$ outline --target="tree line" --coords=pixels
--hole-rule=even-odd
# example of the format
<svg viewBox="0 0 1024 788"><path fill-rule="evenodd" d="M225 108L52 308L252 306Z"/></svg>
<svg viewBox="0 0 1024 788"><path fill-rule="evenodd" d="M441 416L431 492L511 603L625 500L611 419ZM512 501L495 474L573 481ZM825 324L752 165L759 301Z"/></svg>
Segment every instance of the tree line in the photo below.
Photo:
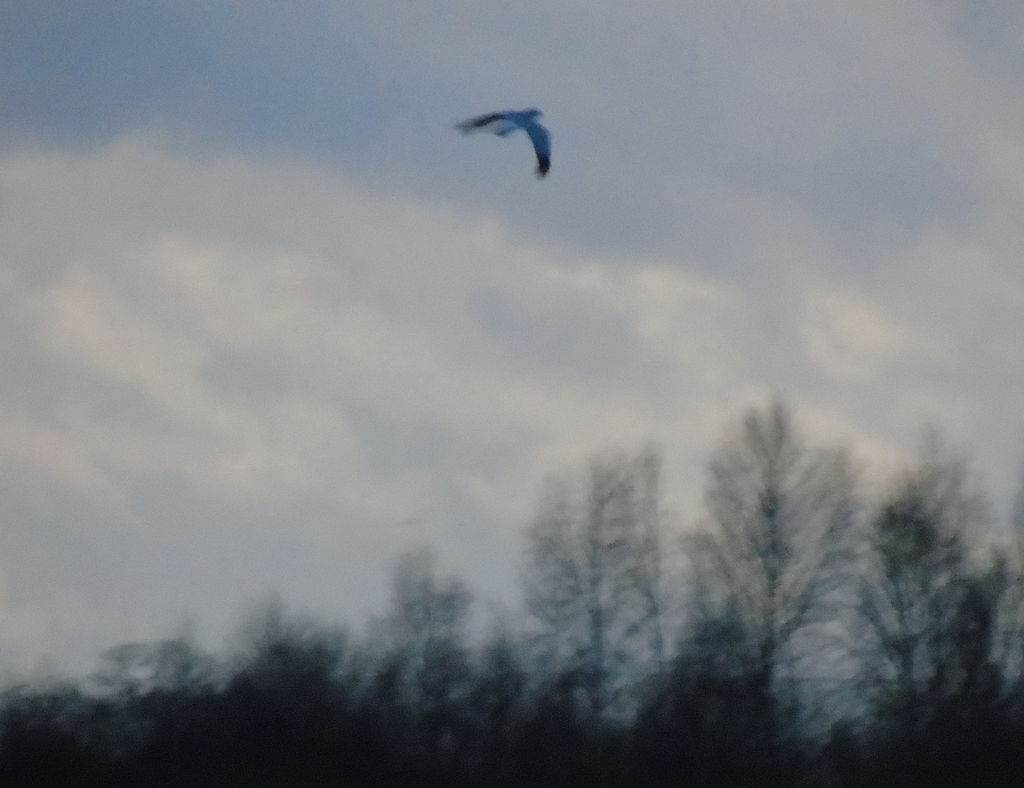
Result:
<svg viewBox="0 0 1024 788"><path fill-rule="evenodd" d="M664 509L660 455L653 448L596 455L582 470L549 479L524 534L523 616L495 616L482 635L471 631L472 593L460 579L439 572L428 550L409 552L396 563L390 606L362 632L310 619L269 602L247 621L231 650L210 654L186 636L112 647L89 679L12 685L0 697L0 785L405 785L436 786L1018 785L1024 769L1024 492L1007 523L993 520L963 458L930 432L913 463L872 485L847 448L808 444L783 402L743 413L708 462L704 510L699 523L682 528Z"/></svg>

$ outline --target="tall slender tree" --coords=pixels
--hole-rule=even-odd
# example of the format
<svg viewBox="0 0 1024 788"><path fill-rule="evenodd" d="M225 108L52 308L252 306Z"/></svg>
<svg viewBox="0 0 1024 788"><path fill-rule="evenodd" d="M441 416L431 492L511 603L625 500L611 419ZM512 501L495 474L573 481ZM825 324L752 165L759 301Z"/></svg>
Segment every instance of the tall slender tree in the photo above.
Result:
<svg viewBox="0 0 1024 788"><path fill-rule="evenodd" d="M917 467L904 474L870 520L868 560L862 574L858 607L862 624L857 639L864 649L864 672L877 697L901 729L915 729L927 724L938 708L947 701L967 702L968 696L976 699L984 684L994 690L999 646L999 620L1009 577L1001 560L985 567L978 550L982 531L980 497L972 488L964 461L943 449L935 436L928 439Z"/></svg>
<svg viewBox="0 0 1024 788"><path fill-rule="evenodd" d="M694 575L696 631L715 631L708 622L721 621L732 634L729 647L742 653L729 663L742 665L770 708L781 691L781 681L792 684L801 655L796 642L809 634L810 625L830 621L841 601L843 588L850 582L853 526L857 511L856 476L846 450L809 448L800 437L784 404L776 401L763 410L748 410L738 428L726 437L710 462L707 496L708 521L690 542ZM764 724L775 730L777 712L769 711Z"/></svg>
<svg viewBox="0 0 1024 788"><path fill-rule="evenodd" d="M582 485L567 477L551 481L528 532L528 560L524 575L526 605L538 625L538 641L547 662L565 675L575 675L592 711L602 713L613 705L624 709L632 704L628 689L637 687L661 670L665 659L664 585L665 539L659 494L660 460L654 449L646 449L633 458L616 452L592 459Z"/></svg>
<svg viewBox="0 0 1024 788"><path fill-rule="evenodd" d="M453 751L462 745L467 732L465 701L470 690L471 664L467 632L472 595L459 578L438 576L433 555L427 548L404 553L396 564L390 612L378 623L382 652L378 660L376 704L390 715L390 729L408 738L405 746L410 756L421 757L436 765L446 763Z"/></svg>

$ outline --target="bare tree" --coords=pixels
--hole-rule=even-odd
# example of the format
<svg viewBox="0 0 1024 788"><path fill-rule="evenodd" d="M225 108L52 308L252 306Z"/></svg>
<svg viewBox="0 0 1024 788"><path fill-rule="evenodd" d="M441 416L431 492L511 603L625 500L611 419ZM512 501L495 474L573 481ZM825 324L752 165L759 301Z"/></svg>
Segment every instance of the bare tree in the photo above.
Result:
<svg viewBox="0 0 1024 788"><path fill-rule="evenodd" d="M710 482L706 497L709 521L691 542L694 573L696 628L707 632L709 621L728 622L733 649L741 649L740 661L750 676L757 676L766 699L778 691L781 678L793 679L797 656L796 641L809 633L809 625L826 622L835 615L851 570L852 530L857 511L856 476L846 451L808 448L797 433L787 408L779 401L762 411L752 409L745 414L738 429L724 440L710 463Z"/></svg>
<svg viewBox="0 0 1024 788"><path fill-rule="evenodd" d="M152 643L136 642L121 644L105 651L101 656L101 666L91 678L103 694L124 699L133 699L150 693L195 692L207 689L214 684L215 671L212 657L202 651L189 634L180 637L165 639Z"/></svg>
<svg viewBox="0 0 1024 788"><path fill-rule="evenodd" d="M664 663L663 528L659 498L660 460L652 448L632 458L612 453L592 460L582 485L567 477L551 481L527 533L529 546L524 582L527 608L540 626L538 639L549 664L576 675L592 709L600 714L613 703L628 703L624 693L625 684L636 686L660 671Z"/></svg>
<svg viewBox="0 0 1024 788"><path fill-rule="evenodd" d="M1007 682L1016 686L1018 695L1024 698L1024 474L1022 474L1012 505L1010 515L1008 544L1002 554L1007 574L1005 596L998 627L1001 638L1002 662Z"/></svg>
<svg viewBox="0 0 1024 788"><path fill-rule="evenodd" d="M438 576L433 555L428 549L418 549L401 555L394 571L391 605L388 614L377 622L376 640L379 651L374 664L374 684L369 696L374 713L383 719L395 746L409 757L425 757L429 762L447 763L465 740L469 724L465 710L465 702L471 688L471 666L467 632L472 595L459 578Z"/></svg>
<svg viewBox="0 0 1024 788"><path fill-rule="evenodd" d="M643 629L647 632L649 651L654 670L659 677L664 674L666 661L665 648L666 606L665 602L666 550L660 488L662 463L660 455L649 446L636 459L636 473L638 492L636 526L626 534L632 537L631 552L633 559L628 566L633 585L639 595Z"/></svg>
<svg viewBox="0 0 1024 788"><path fill-rule="evenodd" d="M459 692L469 672L469 650L466 640L466 630L472 597L464 583L455 577L440 578L435 571L433 554L425 548L403 554L397 563L394 578L390 613L383 622L384 638L393 661L400 669L403 688L413 703L423 707L435 707L444 704Z"/></svg>
<svg viewBox="0 0 1024 788"><path fill-rule="evenodd" d="M864 649L864 672L877 698L903 730L914 730L927 723L944 702L981 703L981 697L997 690L1000 653L1000 619L1011 588L1003 559L982 566L976 544L981 522L980 498L971 488L964 461L944 451L934 436L930 437L918 467L904 475L870 521L869 554L859 594L859 611L863 625L857 639Z"/></svg>

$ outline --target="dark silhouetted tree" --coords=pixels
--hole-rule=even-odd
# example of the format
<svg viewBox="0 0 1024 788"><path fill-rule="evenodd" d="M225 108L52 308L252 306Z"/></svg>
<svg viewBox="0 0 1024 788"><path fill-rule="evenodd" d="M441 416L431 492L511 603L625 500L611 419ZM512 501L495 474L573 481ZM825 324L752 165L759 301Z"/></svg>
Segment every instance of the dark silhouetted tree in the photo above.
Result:
<svg viewBox="0 0 1024 788"><path fill-rule="evenodd" d="M888 774L910 776L924 784L939 781L990 783L988 770L979 771L1006 756L999 740L1014 733L1005 702L1008 672L1005 628L1016 584L1004 555L980 550L987 532L981 514L980 498L970 483L964 461L944 449L934 435L927 442L917 467L904 475L870 520L870 548L860 587L859 609L862 625L855 640L862 646L863 673L874 700L873 753Z"/></svg>
<svg viewBox="0 0 1024 788"><path fill-rule="evenodd" d="M793 785L800 761L778 744L772 722L773 700L765 691L761 675L752 669L746 654L748 634L738 619L723 617L700 619L694 624L673 663L673 668L661 691L642 708L636 724L632 778L635 784L706 786L735 785Z"/></svg>
<svg viewBox="0 0 1024 788"><path fill-rule="evenodd" d="M782 404L748 412L711 458L705 527L688 540L692 581L674 590L687 608L666 602L677 567L669 557L660 500L660 463L654 451L600 456L580 476L550 483L529 531L524 590L531 619L520 629L503 618L479 639L470 637L471 594L459 579L439 574L429 551L406 552L396 563L390 607L360 635L286 611L280 601L262 605L247 620L225 655L208 654L187 637L113 646L89 679L13 686L0 695L0 786L186 785L647 786L799 785L822 786L928 785L1016 786L1024 764L1024 486L1009 531L987 528L964 462L932 439L910 470L894 478L865 518L858 511L854 474L844 452L805 445ZM808 718L809 707L827 709L828 727Z"/></svg>
<svg viewBox="0 0 1024 788"><path fill-rule="evenodd" d="M975 524L978 499L968 488L964 467L960 461L931 452L918 469L908 472L878 509L869 524L869 550L860 585L858 610L863 624L856 639L865 649L864 669L870 684L884 696L885 702L900 706L901 725L912 727L920 723L926 700L935 698L950 679L951 659L959 652L958 629L966 625L964 605L978 607L981 591L973 574L965 538L968 528ZM976 622L983 627L985 640L992 634L988 615Z"/></svg>
<svg viewBox="0 0 1024 788"><path fill-rule="evenodd" d="M403 740L411 775L419 782L443 782L447 779L459 779L451 772L461 766L455 755L466 745L466 737L470 735L465 704L470 685L472 665L467 633L472 596L462 581L453 577L438 577L431 551L421 549L406 553L400 557L395 570L390 611L377 625L378 650L375 700L383 710L388 708L396 740Z"/></svg>
<svg viewBox="0 0 1024 788"><path fill-rule="evenodd" d="M112 760L103 748L105 737L96 734L96 705L77 687L67 683L39 688L19 686L4 692L0 720L0 784L16 786L98 785L111 782L115 777Z"/></svg>
<svg viewBox="0 0 1024 788"><path fill-rule="evenodd" d="M770 738L777 738L779 715L776 703L784 690L787 705L793 700L792 685L800 658L812 657L808 672L816 672L827 655L825 649L808 647L814 625L832 621L843 601L843 590L850 581L853 529L858 507L855 475L846 451L808 448L797 433L787 408L777 401L764 410L749 410L736 431L725 439L711 460L707 495L708 523L690 542L694 584L693 609L696 631L710 632L717 628L732 633L725 645L738 652L729 659L743 665L752 691L762 697L755 705L766 712L762 723Z"/></svg>
<svg viewBox="0 0 1024 788"><path fill-rule="evenodd" d="M659 495L660 460L651 449L633 458L613 453L593 460L582 485L567 477L551 481L528 531L528 554L524 577L526 607L539 627L537 640L544 664L553 671L559 685L567 681L577 687L591 710L600 715L613 706L617 712L632 707L645 680L660 673L664 663L664 577L665 547Z"/></svg>
<svg viewBox="0 0 1024 788"><path fill-rule="evenodd" d="M331 784L346 767L362 769L369 756L378 754L372 732L363 729L355 712L354 688L360 683L350 660L349 635L342 629L324 626L302 616L287 613L279 602L271 601L249 619L243 630L230 674L213 707L216 753L208 756L236 781L269 784Z"/></svg>

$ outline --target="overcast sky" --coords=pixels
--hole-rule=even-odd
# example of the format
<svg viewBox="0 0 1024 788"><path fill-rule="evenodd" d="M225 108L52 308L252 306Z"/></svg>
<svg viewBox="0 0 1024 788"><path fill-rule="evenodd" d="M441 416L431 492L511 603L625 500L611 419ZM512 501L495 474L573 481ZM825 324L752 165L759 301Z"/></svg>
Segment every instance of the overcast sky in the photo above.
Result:
<svg viewBox="0 0 1024 788"><path fill-rule="evenodd" d="M545 475L581 465L596 449L655 441L665 450L668 498L681 525L695 520L709 452L744 409L782 394L814 442L848 442L872 468L895 467L929 420L967 450L997 504L1012 494L1024 454L1024 5L1017 0L741 0L622 3L597 0L308 1L3 1L0 14L0 667L86 669L105 646L192 629L215 644L252 602L277 591L293 607L355 622L386 604L391 563L401 549L424 543L486 599L516 601L522 533ZM550 177L538 182L527 137L460 136L452 124L482 111L540 106L554 142Z"/></svg>

